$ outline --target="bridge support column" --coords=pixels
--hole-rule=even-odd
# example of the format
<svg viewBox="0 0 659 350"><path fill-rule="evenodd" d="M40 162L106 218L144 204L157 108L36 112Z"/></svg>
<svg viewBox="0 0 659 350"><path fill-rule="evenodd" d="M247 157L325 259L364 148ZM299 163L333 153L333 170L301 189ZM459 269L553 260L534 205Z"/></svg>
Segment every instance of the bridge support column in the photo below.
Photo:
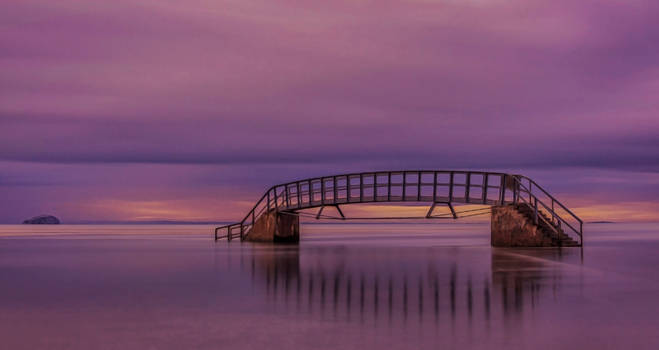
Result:
<svg viewBox="0 0 659 350"><path fill-rule="evenodd" d="M532 217L517 205L509 204L511 205L493 206L491 213L491 245L495 247L553 247L563 245L556 235L549 232L547 228L535 223Z"/></svg>
<svg viewBox="0 0 659 350"><path fill-rule="evenodd" d="M259 217L247 234L244 240L255 242L288 243L299 243L299 217L297 213L291 212L280 212L273 210Z"/></svg>
<svg viewBox="0 0 659 350"><path fill-rule="evenodd" d="M426 218L433 218L432 214L437 204L446 204L450 210L450 211L452 215L453 219L457 219L457 215L455 211L453 206L452 206L451 202L433 202L433 203L429 209L429 210L426 215Z"/></svg>

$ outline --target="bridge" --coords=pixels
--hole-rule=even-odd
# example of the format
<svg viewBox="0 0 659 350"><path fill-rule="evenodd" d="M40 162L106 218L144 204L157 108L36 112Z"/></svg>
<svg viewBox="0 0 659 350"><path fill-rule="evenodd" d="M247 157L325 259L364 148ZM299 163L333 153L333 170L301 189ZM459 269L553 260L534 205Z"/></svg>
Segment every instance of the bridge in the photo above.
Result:
<svg viewBox="0 0 659 350"><path fill-rule="evenodd" d="M398 171L382 171L346 174L310 178L272 186L263 195L240 222L215 228L214 240L239 238L243 240L273 242L299 242L299 218L307 209L318 208L315 219L377 219L373 218L347 218L340 207L355 204L378 203L428 203L427 219L450 218L454 219L481 214L491 214L492 245L518 247L559 246L583 246L583 221L533 180L523 175L478 171L438 170L402 170ZM454 204L482 205L486 208L456 211ZM437 206L445 206L451 213L436 214ZM328 216L323 214L326 208L332 208L339 216ZM385 217L385 219L411 219L414 217Z"/></svg>

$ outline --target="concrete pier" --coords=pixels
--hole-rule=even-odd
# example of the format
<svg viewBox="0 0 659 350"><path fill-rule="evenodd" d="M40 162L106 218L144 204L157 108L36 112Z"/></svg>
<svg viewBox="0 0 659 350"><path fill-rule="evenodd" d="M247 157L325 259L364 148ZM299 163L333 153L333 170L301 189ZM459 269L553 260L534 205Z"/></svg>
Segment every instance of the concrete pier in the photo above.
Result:
<svg viewBox="0 0 659 350"><path fill-rule="evenodd" d="M575 246L578 244L565 234L559 227L551 228L548 223L539 218L537 225L533 215L543 216L542 213L534 214L533 209L527 205L513 204L499 206L493 206L491 214L491 245L495 247L542 247Z"/></svg>
<svg viewBox="0 0 659 350"><path fill-rule="evenodd" d="M255 242L293 243L299 242L299 217L296 213L278 212L273 210L260 216L254 225L246 235L245 240Z"/></svg>

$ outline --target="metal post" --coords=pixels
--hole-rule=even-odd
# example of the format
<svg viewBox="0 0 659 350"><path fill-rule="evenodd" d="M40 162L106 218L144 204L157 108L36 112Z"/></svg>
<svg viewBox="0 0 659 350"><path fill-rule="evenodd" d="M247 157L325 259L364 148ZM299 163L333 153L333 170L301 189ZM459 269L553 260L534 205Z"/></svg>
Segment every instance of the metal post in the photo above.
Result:
<svg viewBox="0 0 659 350"><path fill-rule="evenodd" d="M391 201L391 179L392 175L390 171L388 174L388 186L387 197L387 201Z"/></svg>
<svg viewBox="0 0 659 350"><path fill-rule="evenodd" d="M289 188L289 184L285 185L285 190L286 200L285 202L287 207L290 207L290 199Z"/></svg>
<svg viewBox="0 0 659 350"><path fill-rule="evenodd" d="M436 200L437 192L437 172L434 172L433 184L433 202L437 201Z"/></svg>
<svg viewBox="0 0 659 350"><path fill-rule="evenodd" d="M537 198L534 198L534 221L537 226L538 223L538 213L537 202Z"/></svg>
<svg viewBox="0 0 659 350"><path fill-rule="evenodd" d="M555 213L554 204L554 200L555 199L551 198L551 202L552 216L552 224L556 224L554 223L555 219Z"/></svg>
<svg viewBox="0 0 659 350"><path fill-rule="evenodd" d="M333 176L333 201L334 203L338 203L338 197L337 199L338 194L337 181L337 177L335 176Z"/></svg>
<svg viewBox="0 0 659 350"><path fill-rule="evenodd" d="M267 210L269 213L270 209L270 191L268 191L267 194Z"/></svg>
<svg viewBox="0 0 659 350"><path fill-rule="evenodd" d="M274 192L274 200L275 208L278 212L278 201L277 188L276 186L273 188Z"/></svg>
<svg viewBox="0 0 659 350"><path fill-rule="evenodd" d="M299 208L301 207L301 198L300 187L300 183L298 182L296 182L296 189L298 209Z"/></svg>
<svg viewBox="0 0 659 350"><path fill-rule="evenodd" d="M325 202L325 183L324 178L321 178L321 202L324 206Z"/></svg>
<svg viewBox="0 0 659 350"><path fill-rule="evenodd" d="M405 201L406 199L406 184L407 186L406 179L406 175L407 173L405 171L401 174L403 174L402 187L403 185L402 192L402 201Z"/></svg>
<svg viewBox="0 0 659 350"><path fill-rule="evenodd" d="M450 202L446 204L449 208L452 214L453 218L453 219L457 219L457 215L451 203Z"/></svg>
<svg viewBox="0 0 659 350"><path fill-rule="evenodd" d="M360 194L359 201L362 202L363 202L363 174L361 173L360 172L359 177Z"/></svg>
<svg viewBox="0 0 659 350"><path fill-rule="evenodd" d="M449 185L449 202L451 202L453 198L453 188L454 176L454 172L452 171L450 172Z"/></svg>
<svg viewBox="0 0 659 350"><path fill-rule="evenodd" d="M465 199L466 203L469 203L470 201L470 191L471 173L469 172L467 173L466 174L465 195Z"/></svg>
<svg viewBox="0 0 659 350"><path fill-rule="evenodd" d="M374 173L373 176L373 201L376 202L377 202L377 173Z"/></svg>
<svg viewBox="0 0 659 350"><path fill-rule="evenodd" d="M506 181L506 177L507 175L503 174L505 175L501 175L500 195L501 199L501 205L504 205L505 201L505 197Z"/></svg>
<svg viewBox="0 0 659 350"><path fill-rule="evenodd" d="M483 177L482 192L483 190L482 198L482 202L483 204L487 204L487 200L488 184L488 178L489 174L486 173Z"/></svg>
<svg viewBox="0 0 659 350"><path fill-rule="evenodd" d="M519 204L519 187L518 187L516 182L514 183L513 184L513 201L515 204ZM511 179L515 179L514 175ZM529 204L531 204L530 202Z"/></svg>
<svg viewBox="0 0 659 350"><path fill-rule="evenodd" d="M437 203L435 202L433 202L433 203L429 209L426 215L426 218L431 218L432 213Z"/></svg>
<svg viewBox="0 0 659 350"><path fill-rule="evenodd" d="M309 197L309 205L312 205L313 199L313 190L312 181L310 180L308 181Z"/></svg>
<svg viewBox="0 0 659 350"><path fill-rule="evenodd" d="M340 208L338 204L335 207L342 218L344 220L346 219L344 214Z"/></svg>
<svg viewBox="0 0 659 350"><path fill-rule="evenodd" d="M420 201L421 193L421 180L422 176L421 172L418 172L418 176L417 191L417 201Z"/></svg>
<svg viewBox="0 0 659 350"><path fill-rule="evenodd" d="M325 207L326 206L321 206L316 216L316 220L319 220Z"/></svg>

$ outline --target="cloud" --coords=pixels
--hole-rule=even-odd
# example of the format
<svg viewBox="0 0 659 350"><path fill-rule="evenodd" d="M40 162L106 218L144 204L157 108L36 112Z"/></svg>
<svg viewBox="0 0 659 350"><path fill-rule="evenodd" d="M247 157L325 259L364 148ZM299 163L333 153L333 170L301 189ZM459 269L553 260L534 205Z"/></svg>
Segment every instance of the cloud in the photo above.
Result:
<svg viewBox="0 0 659 350"><path fill-rule="evenodd" d="M172 175L162 183L181 177L180 190L196 196L198 188L240 176L220 177L208 168L244 176L236 182L257 193L262 185L287 179L338 172L395 168L469 168L556 173L558 168L593 168L595 172L622 171L632 174L659 171L659 104L655 94L659 88L658 5L656 1L409 1L334 1L330 2L256 1L63 1L12 0L0 15L0 184L13 190L49 186L76 192L105 178L94 169L124 171L123 189L140 188L153 166L166 168ZM70 198L72 202L88 199L81 192ZM141 192L142 200L153 200L154 193ZM113 189L127 196L119 183ZM268 169L257 177L254 169ZM25 204L25 213L37 205ZM108 199L109 192L95 194Z"/></svg>

